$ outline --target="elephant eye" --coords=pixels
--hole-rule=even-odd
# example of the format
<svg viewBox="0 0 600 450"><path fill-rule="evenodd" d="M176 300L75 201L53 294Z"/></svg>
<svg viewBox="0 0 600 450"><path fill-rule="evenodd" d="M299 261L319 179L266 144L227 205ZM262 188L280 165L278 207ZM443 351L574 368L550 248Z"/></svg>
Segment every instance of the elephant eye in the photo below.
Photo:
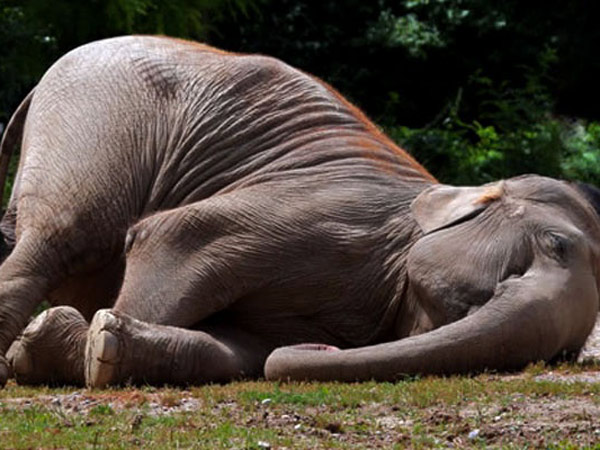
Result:
<svg viewBox="0 0 600 450"><path fill-rule="evenodd" d="M543 240L546 248L549 252L550 256L560 262L564 262L568 257L571 244L568 238L561 234L554 232L545 232Z"/></svg>

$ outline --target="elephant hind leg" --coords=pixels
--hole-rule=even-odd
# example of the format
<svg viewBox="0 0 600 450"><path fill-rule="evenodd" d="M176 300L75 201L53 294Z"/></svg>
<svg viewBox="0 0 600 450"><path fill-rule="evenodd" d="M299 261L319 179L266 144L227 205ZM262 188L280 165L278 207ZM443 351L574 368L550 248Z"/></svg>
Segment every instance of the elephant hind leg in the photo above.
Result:
<svg viewBox="0 0 600 450"><path fill-rule="evenodd" d="M143 322L121 312L103 309L97 312L90 325L85 352L85 378L87 387L101 387L129 382L139 383L184 385L212 382L223 382L238 378L260 376L270 348L256 338L243 332L224 326L211 326L200 331Z"/></svg>
<svg viewBox="0 0 600 450"><path fill-rule="evenodd" d="M88 324L80 313L72 307L63 306L48 309L36 317L13 343L8 352L7 358L13 369L14 375L19 384L68 384L83 385L83 358L88 328Z"/></svg>
<svg viewBox="0 0 600 450"><path fill-rule="evenodd" d="M28 237L20 240L13 251L0 266L0 388L4 385L8 376L8 363L4 357L6 352L19 333L24 329L36 306L48 296L49 286L57 282L58 276L47 254L44 250L41 240Z"/></svg>

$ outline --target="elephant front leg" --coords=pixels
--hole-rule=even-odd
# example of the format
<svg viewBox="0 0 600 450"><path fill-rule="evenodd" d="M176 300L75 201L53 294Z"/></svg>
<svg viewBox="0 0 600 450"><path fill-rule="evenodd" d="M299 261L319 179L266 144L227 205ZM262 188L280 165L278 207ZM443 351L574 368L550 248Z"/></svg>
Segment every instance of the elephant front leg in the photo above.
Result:
<svg viewBox="0 0 600 450"><path fill-rule="evenodd" d="M84 356L85 342L87 338L88 324L78 310L67 306L62 306L46 310L34 319L12 345L7 353L7 357L13 369L14 375L19 384L65 384L84 385L84 377L83 362Z"/></svg>
<svg viewBox="0 0 600 450"><path fill-rule="evenodd" d="M257 339L243 332L225 327L213 327L200 331L143 322L118 311L100 310L95 314L89 329L85 354L85 378L87 387L101 387L128 382L139 383L184 385L211 382L222 382L243 377L255 377L262 374L264 362L270 349Z"/></svg>

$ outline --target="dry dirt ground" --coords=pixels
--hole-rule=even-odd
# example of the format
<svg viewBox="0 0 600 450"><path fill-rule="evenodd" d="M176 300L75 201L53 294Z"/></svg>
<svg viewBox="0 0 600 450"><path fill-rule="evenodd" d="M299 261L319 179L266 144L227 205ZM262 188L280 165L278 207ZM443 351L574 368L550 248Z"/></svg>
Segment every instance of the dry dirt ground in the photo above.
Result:
<svg viewBox="0 0 600 450"><path fill-rule="evenodd" d="M486 447L548 448L555 445L563 449L566 443L582 447L593 447L600 442L600 405L592 399L579 398L569 399L536 397L514 394L501 402L492 401L483 405L473 400L451 407L431 406L420 409L419 414L407 413L406 408L373 402L366 402L352 408L350 412L329 405L302 407L291 405L272 405L258 402L251 413L246 406L231 399L222 401L208 408L212 420L204 421L191 413L184 427L201 429L218 426L223 417L249 428L268 429L279 437L288 439L292 444L277 445L276 441L258 441L261 448L370 448L443 447L447 448ZM64 419L64 425L54 426L52 432L57 432L63 427L72 427L69 417L88 417L85 426L92 430L104 419L92 412L103 404L116 414L128 411L121 428L112 427L111 431L118 431L134 446L152 447L152 441L143 441L136 437L135 429L151 418L186 412L193 413L208 406L189 391L183 391L179 398L165 402L161 395L132 393L104 395L77 392L73 394L42 396L33 400L13 399L8 402L9 406L27 408L33 404L49 408ZM233 439L224 448L254 448L243 441Z"/></svg>
<svg viewBox="0 0 600 450"><path fill-rule="evenodd" d="M488 385L483 391L464 390L464 397L447 402L429 399L421 406L412 399L421 395L409 391L410 400L380 398L374 401L364 391L365 399L350 405L328 397L319 405L305 397L306 389L315 391L321 388L310 386L282 386L281 390L288 397L276 399L277 392L268 392L264 398L256 396L254 385L240 384L209 399L204 391L196 389L165 392L161 390L128 390L107 393L82 390L63 394L39 395L32 398L13 398L0 400L0 410L21 410L27 417L27 410L48 410L58 419L39 432L40 438L33 443L35 448L64 448L65 445L43 440L47 434L63 434L69 448L73 443L67 435L77 428L88 434L93 448L120 447L173 448L173 432L181 448L433 448L501 447L526 448L596 448L600 440L600 390L578 390L556 393L553 387L556 383L595 383L600 373L586 372L572 375L563 373L553 377L551 384L543 382L554 374L542 374L531 379L541 387L525 394L507 387L523 381L524 375L493 376L477 379L475 383ZM240 438L239 433L228 431L230 423L248 430L248 435ZM159 420L171 417L179 418L167 423L167 430L158 431ZM31 442L16 442L9 447L31 447ZM221 436L218 428L225 428L229 435ZM3 433L0 413L0 442ZM448 389L456 389L456 385L449 382ZM330 394L337 388L329 386ZM104 440L96 441L99 433ZM266 432L271 438L263 438Z"/></svg>

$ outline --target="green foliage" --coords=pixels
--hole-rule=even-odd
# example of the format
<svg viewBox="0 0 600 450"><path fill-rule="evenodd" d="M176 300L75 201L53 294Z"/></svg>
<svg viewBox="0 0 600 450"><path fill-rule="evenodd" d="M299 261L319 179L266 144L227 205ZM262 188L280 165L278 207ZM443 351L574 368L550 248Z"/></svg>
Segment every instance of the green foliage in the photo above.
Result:
<svg viewBox="0 0 600 450"><path fill-rule="evenodd" d="M106 15L109 23L113 24L116 33L156 33L182 37L200 37L205 36L215 18L222 18L224 14L239 12L246 15L249 9L254 6L254 2L247 0L106 0L105 5Z"/></svg>
<svg viewBox="0 0 600 450"><path fill-rule="evenodd" d="M596 122L586 123L578 121L570 124L564 132L562 137L565 148L565 155L561 162L561 168L565 177L569 179L578 180L594 184L600 187L600 123Z"/></svg>
<svg viewBox="0 0 600 450"><path fill-rule="evenodd" d="M439 180L453 184L476 184L527 173L539 173L549 176L600 184L600 142L597 123L566 119L552 114L553 99L548 87L551 80L550 74L557 61L556 51L550 47L546 47L539 54L535 62L523 67L521 75L518 79L496 81L490 76L485 76L481 68L471 75L465 89L469 90L472 97L479 100L477 118L462 121L463 88L459 89L456 98L446 106L436 120L424 128L390 127L390 133L397 142L408 149L427 167L431 167Z"/></svg>
<svg viewBox="0 0 600 450"><path fill-rule="evenodd" d="M58 0L51 2L40 0L30 0L25 3L4 0L4 3L13 4L10 8L29 20L29 27L34 31L48 36L56 40L62 49L76 46L91 40L114 35L136 33L154 33L185 37L204 37L215 21L240 13L247 14L250 9L255 7L257 0L106 0L90 2L74 2L67 0Z"/></svg>
<svg viewBox="0 0 600 450"><path fill-rule="evenodd" d="M54 60L77 45L104 37L133 33L157 33L201 40L230 50L270 54L325 79L361 108L413 154L440 180L451 183L478 183L528 172L600 183L598 124L600 120L600 91L595 87L600 76L600 60L596 56L600 30L594 18L600 11L600 3L577 0L548 0L544 3L513 0L380 0L369 2L358 0L101 0L75 3L69 0L0 0L0 47L4 48L0 64L0 123L4 125L19 102Z"/></svg>
<svg viewBox="0 0 600 450"><path fill-rule="evenodd" d="M7 5L0 0L0 46L2 53L0 60L0 122L5 124L13 111L33 84L37 81L47 66L45 54L55 46L52 39L39 32L34 25L34 19L24 13L21 7Z"/></svg>
<svg viewBox="0 0 600 450"><path fill-rule="evenodd" d="M509 131L500 131L493 126L483 126L476 121L466 124L456 119L448 118L443 127L428 129L412 129L405 127L398 127L390 130L391 136L418 158L427 167L437 167L436 176L443 182L466 185L475 184L527 173L542 173L549 176L587 182L600 186L600 123L571 122L553 118Z"/></svg>
<svg viewBox="0 0 600 450"><path fill-rule="evenodd" d="M426 48L433 47L442 47L444 43L441 38L439 31L436 27L419 20L415 14L408 14L404 16L396 17L389 10L381 11L380 17L377 22L369 31L369 36L372 41L392 47L397 46L405 47L412 56L419 57L426 57Z"/></svg>
<svg viewBox="0 0 600 450"><path fill-rule="evenodd" d="M244 17L255 9L260 0L106 0L74 2L70 0L57 0L50 2L43 0L30 0L23 2L16 0L0 0L0 46L3 52L0 61L0 123L6 123L14 109L51 63L67 51L86 42L117 35L134 33L161 34L199 39L205 38L219 20L235 21L237 17Z"/></svg>
<svg viewBox="0 0 600 450"><path fill-rule="evenodd" d="M91 416L101 416L112 415L114 414L114 410L112 409L110 405L103 404L99 404L101 405L94 406L89 412Z"/></svg>

